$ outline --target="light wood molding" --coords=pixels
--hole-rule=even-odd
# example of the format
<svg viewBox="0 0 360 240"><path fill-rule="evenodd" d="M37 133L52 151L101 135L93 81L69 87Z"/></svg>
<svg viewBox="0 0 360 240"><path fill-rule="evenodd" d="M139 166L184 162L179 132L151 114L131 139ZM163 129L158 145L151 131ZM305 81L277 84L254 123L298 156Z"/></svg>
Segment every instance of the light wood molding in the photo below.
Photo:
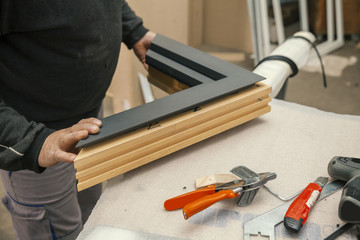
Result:
<svg viewBox="0 0 360 240"><path fill-rule="evenodd" d="M149 128L145 127L92 146L82 149L74 163L77 172L76 177L78 180L78 190L80 191L87 188L162 157L217 134L262 115L270 111L269 103L271 98L267 95L271 92L271 87L261 83L259 83L254 86L243 91L223 98L214 102L202 106L196 111L188 111L161 121L155 126Z"/></svg>

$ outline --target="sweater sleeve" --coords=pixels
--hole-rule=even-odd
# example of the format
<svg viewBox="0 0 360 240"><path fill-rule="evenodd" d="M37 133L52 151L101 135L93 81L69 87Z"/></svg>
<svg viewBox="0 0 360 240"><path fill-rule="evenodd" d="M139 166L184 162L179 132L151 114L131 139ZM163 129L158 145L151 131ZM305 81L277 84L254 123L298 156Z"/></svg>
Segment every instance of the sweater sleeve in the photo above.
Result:
<svg viewBox="0 0 360 240"><path fill-rule="evenodd" d="M40 167L38 163L38 157L44 141L54 130L46 128L44 124L34 122L34 121L29 122L27 119L12 108L8 106L0 99L0 168L5 170L14 171L28 169L38 173L44 172L45 168Z"/></svg>
<svg viewBox="0 0 360 240"><path fill-rule="evenodd" d="M137 16L136 15L133 10L129 7L128 3L124 0L122 0L122 27L123 33L122 40L126 45L129 49L131 49L133 45L143 37L148 31L143 25L142 19Z"/></svg>

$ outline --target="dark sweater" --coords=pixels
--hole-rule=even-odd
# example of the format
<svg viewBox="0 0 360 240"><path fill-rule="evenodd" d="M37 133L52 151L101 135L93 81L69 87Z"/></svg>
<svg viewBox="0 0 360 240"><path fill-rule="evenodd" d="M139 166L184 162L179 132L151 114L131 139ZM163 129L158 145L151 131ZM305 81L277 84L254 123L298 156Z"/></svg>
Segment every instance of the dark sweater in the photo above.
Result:
<svg viewBox="0 0 360 240"><path fill-rule="evenodd" d="M143 26L141 21L129 7L125 1L113 0L29 0L25 1L13 0L0 0L0 145L0 169L15 170L28 169L38 172L42 170L38 165L37 160L42 145L47 136L56 129L64 128L72 125L83 118L96 116L103 99L112 79L117 63L121 40L130 48L148 31ZM23 155L17 154L7 147L11 147Z"/></svg>

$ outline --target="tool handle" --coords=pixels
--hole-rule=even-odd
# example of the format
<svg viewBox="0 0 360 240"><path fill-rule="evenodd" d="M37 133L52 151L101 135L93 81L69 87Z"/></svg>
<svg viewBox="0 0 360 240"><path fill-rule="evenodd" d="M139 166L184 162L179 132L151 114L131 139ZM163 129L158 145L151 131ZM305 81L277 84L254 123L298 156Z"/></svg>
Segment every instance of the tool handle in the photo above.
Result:
<svg viewBox="0 0 360 240"><path fill-rule="evenodd" d="M352 178L357 175L359 175L360 169L360 158L346 157L338 156L334 156L331 160L328 165L328 172L331 177L344 181L348 181Z"/></svg>
<svg viewBox="0 0 360 240"><path fill-rule="evenodd" d="M308 217L310 210L313 206L320 195L322 188L318 184L314 183L310 183L302 192L292 203L288 209L285 215L284 222L285 227L289 230L296 232L298 232L305 223Z"/></svg>
<svg viewBox="0 0 360 240"><path fill-rule="evenodd" d="M347 182L343 190L339 205L338 212L339 218L343 221L349 223L354 223L359 224L360 222L360 173L359 171L359 175L354 177Z"/></svg>
<svg viewBox="0 0 360 240"><path fill-rule="evenodd" d="M234 191L232 190L223 190L211 195L205 196L197 200L186 205L183 209L183 215L186 220L195 214L209 207L215 203L224 199L230 199L234 198L238 196L238 193L234 193Z"/></svg>
<svg viewBox="0 0 360 240"><path fill-rule="evenodd" d="M207 195L214 194L215 192L215 186L213 185L208 186L208 187L183 194L167 200L164 203L164 205L165 209L169 211L179 209L194 201Z"/></svg>

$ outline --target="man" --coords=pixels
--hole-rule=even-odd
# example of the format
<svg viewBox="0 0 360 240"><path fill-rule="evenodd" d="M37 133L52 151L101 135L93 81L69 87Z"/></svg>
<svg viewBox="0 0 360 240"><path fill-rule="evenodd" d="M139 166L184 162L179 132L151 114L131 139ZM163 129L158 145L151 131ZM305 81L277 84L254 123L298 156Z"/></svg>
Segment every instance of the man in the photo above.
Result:
<svg viewBox="0 0 360 240"><path fill-rule="evenodd" d="M101 126L101 121L97 119L101 104L115 71L121 42L132 48L140 60L145 64L145 54L155 34L149 32L124 0L61 0L29 0L25 1L9 0L0 0L0 169L0 174L7 194L2 201L11 214L17 239L75 239L100 195L101 186L96 186L89 190L79 193L79 203L76 188L75 171L72 164L79 150L74 147L79 140L98 132Z"/></svg>

